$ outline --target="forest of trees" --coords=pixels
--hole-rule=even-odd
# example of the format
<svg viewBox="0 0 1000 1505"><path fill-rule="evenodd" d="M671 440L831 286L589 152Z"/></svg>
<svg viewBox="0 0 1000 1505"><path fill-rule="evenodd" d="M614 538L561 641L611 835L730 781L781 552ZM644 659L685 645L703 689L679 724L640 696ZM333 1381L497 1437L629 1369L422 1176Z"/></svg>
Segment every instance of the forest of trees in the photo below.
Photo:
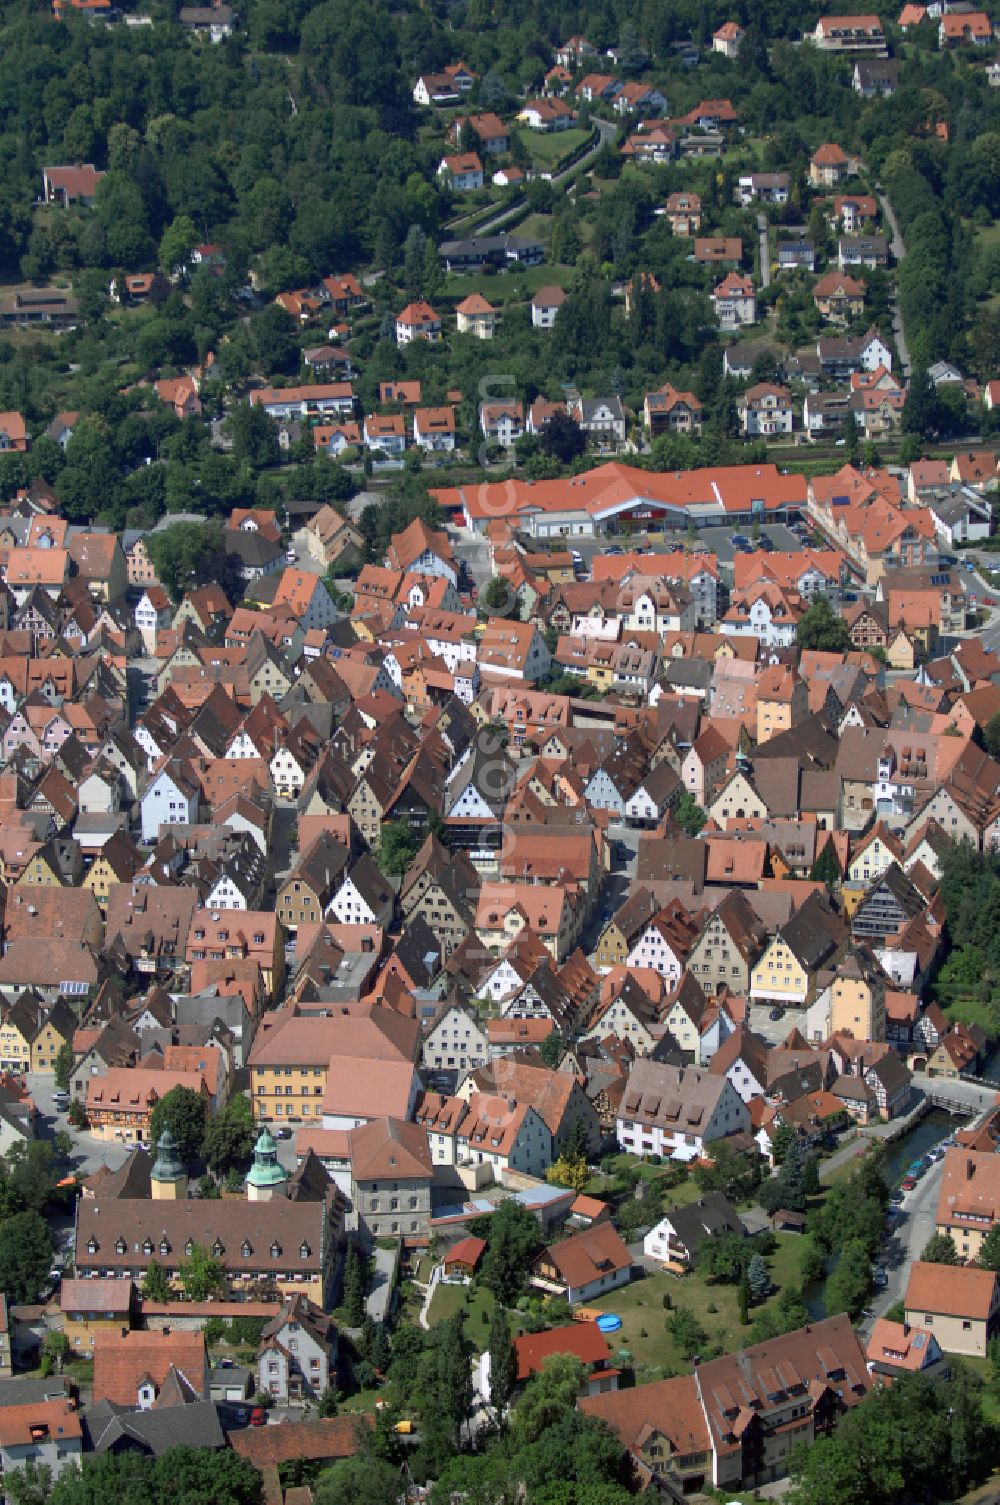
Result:
<svg viewBox="0 0 1000 1505"><path fill-rule="evenodd" d="M943 356L981 378L992 374L1000 332L1000 243L975 237L1000 211L1000 97L961 53L938 52L933 25L907 38L903 84L891 99L865 100L852 90L850 64L796 43L822 8L713 3L586 3L547 11L534 0L465 0L390 8L384 0L249 0L236 33L217 47L191 40L163 0L151 4L152 26L98 25L15 0L0 23L0 275L7 283L61 281L80 300L80 326L59 337L0 337L0 408L24 413L34 440L28 453L0 455L0 501L38 477L53 485L70 520L147 527L166 512L224 513L237 501L277 505L290 495L342 503L362 482L328 459L315 460L309 432L283 453L272 421L242 403L249 382L301 379L303 347L318 338L271 301L276 291L308 285L329 272L375 270L371 311L353 322L350 345L360 409L371 412L382 379L417 376L430 404L460 389L459 426L474 431L480 381L502 369L525 402L568 381L641 407L643 393L667 379L698 393L707 416L702 441L660 438L649 461L659 468L763 458L764 448L739 442L734 385L722 377L721 349L707 296L712 278L655 212L674 188L694 188L703 198L706 229L754 244L754 213L734 204L734 181L749 166L790 171L791 203L773 216L808 227L822 257L836 251L820 205L807 186L808 155L827 139L856 150L895 204L908 253L898 273L899 298L918 375L907 423L914 440L963 429L964 416L927 392L922 368ZM415 76L460 56L480 75L468 103L513 113L519 91L539 85L557 43L572 32L624 49L623 72L652 55L645 77L661 85L673 114L703 97L731 97L743 124L724 160L625 170L614 142L595 161L600 195L561 193L542 180L531 183L524 212L540 211L550 262L560 262L571 288L552 335L531 328L525 293L510 300L494 342L454 335L440 347L394 345L391 314L416 293L453 304L435 249L458 205L438 172L444 129L411 105ZM786 344L809 344L819 328L807 278L784 275L761 296ZM44 165L91 161L105 172L92 209L38 207ZM181 421L142 384L205 361L215 357L200 386L204 419ZM669 44L688 35L703 44L731 16L749 27L738 67L708 50L696 69L684 69ZM121 272L159 269L180 279L155 306L123 310L108 297ZM545 476L585 460L527 438L519 455L528 475ZM890 334L892 274L870 272L867 318ZM65 451L40 432L65 407L84 414ZM192 244L207 239L224 247L226 267L184 270ZM637 283L631 320L612 290L630 277Z"/></svg>

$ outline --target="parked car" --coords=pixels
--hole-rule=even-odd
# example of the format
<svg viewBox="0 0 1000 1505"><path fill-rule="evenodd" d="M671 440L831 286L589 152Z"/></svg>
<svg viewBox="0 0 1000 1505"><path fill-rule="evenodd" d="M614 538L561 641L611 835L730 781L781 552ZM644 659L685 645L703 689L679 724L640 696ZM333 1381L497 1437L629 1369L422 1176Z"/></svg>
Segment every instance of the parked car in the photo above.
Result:
<svg viewBox="0 0 1000 1505"><path fill-rule="evenodd" d="M888 1284L888 1276L886 1270L881 1267L877 1267L873 1274L873 1285L876 1290L884 1290Z"/></svg>
<svg viewBox="0 0 1000 1505"><path fill-rule="evenodd" d="M917 1184L915 1178L908 1176L904 1178L901 1184L902 1191L907 1192L913 1190Z"/></svg>
<svg viewBox="0 0 1000 1505"><path fill-rule="evenodd" d="M769 1019L774 1022L778 1021L784 1017L784 1008L776 1006L769 1011Z"/></svg>
<svg viewBox="0 0 1000 1505"><path fill-rule="evenodd" d="M250 1415L250 1425L253 1427L261 1427L267 1425L267 1415L264 1407L259 1405L252 1408Z"/></svg>

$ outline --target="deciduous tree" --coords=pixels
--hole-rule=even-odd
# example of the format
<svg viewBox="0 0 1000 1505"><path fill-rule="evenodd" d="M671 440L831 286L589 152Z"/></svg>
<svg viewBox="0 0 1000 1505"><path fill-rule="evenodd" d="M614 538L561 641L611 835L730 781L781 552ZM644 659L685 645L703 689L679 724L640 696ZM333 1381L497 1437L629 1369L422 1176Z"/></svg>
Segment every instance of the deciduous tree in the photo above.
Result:
<svg viewBox="0 0 1000 1505"><path fill-rule="evenodd" d="M173 1137L180 1159L188 1163L201 1155L205 1133L207 1114L206 1100L202 1094L184 1086L176 1086L166 1093L155 1105L150 1122L150 1137L154 1151L163 1132L168 1129Z"/></svg>
<svg viewBox="0 0 1000 1505"><path fill-rule="evenodd" d="M219 1259L212 1255L210 1250L194 1242L189 1253L178 1261L178 1277L189 1301L205 1301L224 1298L227 1286L224 1268Z"/></svg>

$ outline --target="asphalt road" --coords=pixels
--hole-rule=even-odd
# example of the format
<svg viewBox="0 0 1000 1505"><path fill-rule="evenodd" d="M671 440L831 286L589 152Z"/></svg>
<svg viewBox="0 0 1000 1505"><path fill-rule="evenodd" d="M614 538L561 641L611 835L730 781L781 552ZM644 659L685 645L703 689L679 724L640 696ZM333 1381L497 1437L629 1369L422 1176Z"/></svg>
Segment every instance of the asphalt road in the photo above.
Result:
<svg viewBox="0 0 1000 1505"><path fill-rule="evenodd" d="M768 223L766 215L762 213L757 216L757 225L760 247L760 273L762 286L765 290L770 286L771 278L768 233Z"/></svg>
<svg viewBox="0 0 1000 1505"><path fill-rule="evenodd" d="M897 265L905 258L905 246L892 205L883 193L879 193L878 197L882 212L891 234L890 251ZM897 299L894 294L892 305L893 313L893 330L900 360L901 373L905 380L909 378L911 370L910 358Z"/></svg>
<svg viewBox="0 0 1000 1505"><path fill-rule="evenodd" d="M562 171L548 179L553 187L557 187L579 172L602 150L604 146L615 139L618 129L616 124L593 117L593 123L598 133L598 139L590 149ZM509 220L520 214L523 209L523 203L519 202L514 207L508 208L484 221L477 224L474 230L465 232L468 235L480 236L493 233L500 228Z"/></svg>
<svg viewBox="0 0 1000 1505"><path fill-rule="evenodd" d="M900 1216L892 1233L884 1246L882 1260L888 1278L885 1289L875 1294L869 1308L879 1316L905 1295L911 1264L919 1258L935 1230L935 1219L943 1162L938 1160L917 1184L914 1190L904 1194Z"/></svg>
<svg viewBox="0 0 1000 1505"><path fill-rule="evenodd" d="M463 529L451 531L456 559L466 563L478 589L491 579L490 550L487 539Z"/></svg>
<svg viewBox="0 0 1000 1505"><path fill-rule="evenodd" d="M69 1125L65 1109L55 1105L53 1098L55 1087L54 1076L49 1073L29 1073L25 1079L38 1112L37 1138L51 1141L58 1131L69 1132L73 1147L69 1158L70 1168L86 1178L104 1164L114 1171L121 1167L131 1153L146 1153L120 1141L104 1141L85 1131L74 1129ZM278 1160L289 1170L295 1169L294 1137L287 1140L278 1140Z"/></svg>

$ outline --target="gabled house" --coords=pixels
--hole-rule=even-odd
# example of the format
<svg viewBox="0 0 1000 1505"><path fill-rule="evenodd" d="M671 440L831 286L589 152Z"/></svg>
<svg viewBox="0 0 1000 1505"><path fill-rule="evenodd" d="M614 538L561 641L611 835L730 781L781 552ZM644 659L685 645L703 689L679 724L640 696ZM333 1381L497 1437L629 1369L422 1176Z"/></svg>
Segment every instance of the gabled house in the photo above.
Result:
<svg viewBox="0 0 1000 1505"><path fill-rule="evenodd" d="M283 1308L280 1314L263 1327L257 1357L257 1390L271 1397L272 1404L289 1405L309 1400L317 1402L336 1376L339 1334L335 1325L325 1312L303 1297L293 1297Z"/></svg>
<svg viewBox="0 0 1000 1505"><path fill-rule="evenodd" d="M832 960L845 938L844 927L827 900L814 892L777 932L751 971L750 997L755 1002L807 1008L815 996L821 970L832 965Z"/></svg>
<svg viewBox="0 0 1000 1505"><path fill-rule="evenodd" d="M342 924L375 924L385 926L391 920L394 909L394 894L372 857L366 855L358 860L340 883L326 913Z"/></svg>
<svg viewBox="0 0 1000 1505"><path fill-rule="evenodd" d="M746 1105L727 1077L691 1067L670 1066L648 1059L633 1062L620 1106L616 1128L618 1142L627 1153L638 1154L656 1153L685 1162L699 1157L712 1141L749 1130L751 1121Z"/></svg>
<svg viewBox="0 0 1000 1505"><path fill-rule="evenodd" d="M610 1223L601 1223L546 1247L532 1263L529 1279L532 1286L546 1293L561 1296L571 1304L599 1299L616 1288L630 1282L632 1272L632 1258L626 1245Z"/></svg>

